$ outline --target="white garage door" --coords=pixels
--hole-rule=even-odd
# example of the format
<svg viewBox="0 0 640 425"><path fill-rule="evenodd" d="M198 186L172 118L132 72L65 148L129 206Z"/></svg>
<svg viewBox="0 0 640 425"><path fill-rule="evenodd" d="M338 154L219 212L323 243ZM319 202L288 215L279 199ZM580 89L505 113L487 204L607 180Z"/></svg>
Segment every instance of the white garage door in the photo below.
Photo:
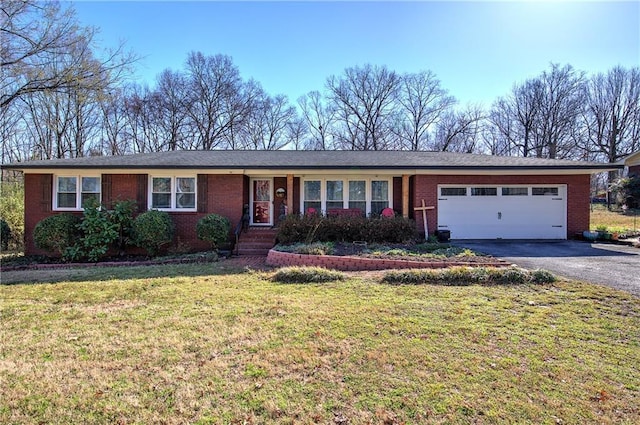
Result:
<svg viewBox="0 0 640 425"><path fill-rule="evenodd" d="M444 186L438 186L438 230L450 230L452 239L566 239L566 185L528 186L494 186L488 185L466 186Z"/></svg>

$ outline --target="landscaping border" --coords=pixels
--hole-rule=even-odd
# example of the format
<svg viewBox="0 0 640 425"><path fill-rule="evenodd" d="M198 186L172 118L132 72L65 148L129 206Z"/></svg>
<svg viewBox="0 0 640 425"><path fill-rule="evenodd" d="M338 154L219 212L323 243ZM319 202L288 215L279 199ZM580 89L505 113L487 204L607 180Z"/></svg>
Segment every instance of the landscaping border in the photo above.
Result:
<svg viewBox="0 0 640 425"><path fill-rule="evenodd" d="M508 267L512 263L499 259L493 259L489 261L474 262L470 261L453 261L445 258L441 259L426 261L421 261L379 258L367 258L350 256L317 255L305 254L301 254L278 251L271 249L267 255L266 264L270 266L280 267L293 266L315 266L344 271L365 271L395 269L444 268L456 266L483 267Z"/></svg>

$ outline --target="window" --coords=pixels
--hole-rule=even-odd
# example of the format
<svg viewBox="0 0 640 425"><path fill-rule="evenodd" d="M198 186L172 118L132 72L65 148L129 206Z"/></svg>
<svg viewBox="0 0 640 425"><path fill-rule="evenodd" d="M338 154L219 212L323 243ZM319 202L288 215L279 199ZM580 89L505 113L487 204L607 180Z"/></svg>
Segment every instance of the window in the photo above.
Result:
<svg viewBox="0 0 640 425"><path fill-rule="evenodd" d="M348 203L350 209L359 208L365 215L366 211L366 181L349 181L349 205Z"/></svg>
<svg viewBox="0 0 640 425"><path fill-rule="evenodd" d="M330 180L326 182L326 206L327 210L334 208L338 208L342 209L344 204L343 201L343 181L339 180L332 181Z"/></svg>
<svg viewBox="0 0 640 425"><path fill-rule="evenodd" d="M532 190L532 195L535 196L558 196L558 188L556 187L533 187Z"/></svg>
<svg viewBox="0 0 640 425"><path fill-rule="evenodd" d="M304 181L304 210L305 212L312 208L316 210L316 212L320 213L322 209L321 194L321 181L317 180L312 181Z"/></svg>
<svg viewBox="0 0 640 425"><path fill-rule="evenodd" d="M466 196L467 192L467 191L466 187L444 187L446 188L441 188L441 196Z"/></svg>
<svg viewBox="0 0 640 425"><path fill-rule="evenodd" d="M389 205L389 182L385 180L381 181L377 181L373 180L375 181L371 181L371 192L372 194L371 211L372 214L380 214L385 207L386 209Z"/></svg>
<svg viewBox="0 0 640 425"><path fill-rule="evenodd" d="M306 212L311 208L320 213L325 213L329 210L346 208L361 211L362 215L373 214L380 214L382 210L392 206L392 192L393 188L391 179L357 179L342 178L331 176L325 179L318 176L311 176L309 180L302 181L300 210Z"/></svg>
<svg viewBox="0 0 640 425"><path fill-rule="evenodd" d="M154 209L185 210L195 210L196 206L196 181L195 177L151 177L151 203L150 207Z"/></svg>
<svg viewBox="0 0 640 425"><path fill-rule="evenodd" d="M526 187L502 187L502 196L528 196L528 188Z"/></svg>
<svg viewBox="0 0 640 425"><path fill-rule="evenodd" d="M100 203L101 199L101 181L100 177L90 176L58 176L56 179L56 191L55 200L56 204L53 209L81 209L89 199L93 199Z"/></svg>
<svg viewBox="0 0 640 425"><path fill-rule="evenodd" d="M493 187L472 187L471 190L471 196L497 196L497 188Z"/></svg>

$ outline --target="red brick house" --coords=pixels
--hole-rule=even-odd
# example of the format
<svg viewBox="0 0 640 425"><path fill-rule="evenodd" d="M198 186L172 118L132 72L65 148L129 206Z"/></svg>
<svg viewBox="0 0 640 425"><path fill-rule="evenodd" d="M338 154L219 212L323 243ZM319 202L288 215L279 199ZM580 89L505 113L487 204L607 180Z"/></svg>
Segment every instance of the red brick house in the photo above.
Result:
<svg viewBox="0 0 640 425"><path fill-rule="evenodd" d="M92 196L108 207L116 200L136 199L139 211L151 209L166 210L173 216L179 241L195 248L207 247L195 234L195 223L206 214L215 213L228 217L234 227L242 220L244 204L249 206L250 226L269 227L276 225L282 213L299 213L312 209L325 212L330 209L358 209L364 214L378 214L387 207L406 217L415 218L419 230L423 230L422 212L413 210L424 202L433 209L427 211L429 232L448 229L453 239L567 239L589 228L590 174L620 168L624 165L572 161L438 152L387 151L174 151L120 156L90 157L8 164L2 168L23 171L25 183L25 249L27 254L38 252L33 243L32 232L35 224L47 216L61 212L81 212L82 201Z"/></svg>

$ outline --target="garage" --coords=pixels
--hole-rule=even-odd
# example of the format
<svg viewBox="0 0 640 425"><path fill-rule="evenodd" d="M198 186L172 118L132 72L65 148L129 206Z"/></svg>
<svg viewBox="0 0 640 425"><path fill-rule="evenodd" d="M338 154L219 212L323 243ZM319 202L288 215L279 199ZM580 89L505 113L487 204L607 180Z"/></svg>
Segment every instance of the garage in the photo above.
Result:
<svg viewBox="0 0 640 425"><path fill-rule="evenodd" d="M452 239L567 239L567 214L566 185L438 185L438 207L437 212L438 230L448 230Z"/></svg>

